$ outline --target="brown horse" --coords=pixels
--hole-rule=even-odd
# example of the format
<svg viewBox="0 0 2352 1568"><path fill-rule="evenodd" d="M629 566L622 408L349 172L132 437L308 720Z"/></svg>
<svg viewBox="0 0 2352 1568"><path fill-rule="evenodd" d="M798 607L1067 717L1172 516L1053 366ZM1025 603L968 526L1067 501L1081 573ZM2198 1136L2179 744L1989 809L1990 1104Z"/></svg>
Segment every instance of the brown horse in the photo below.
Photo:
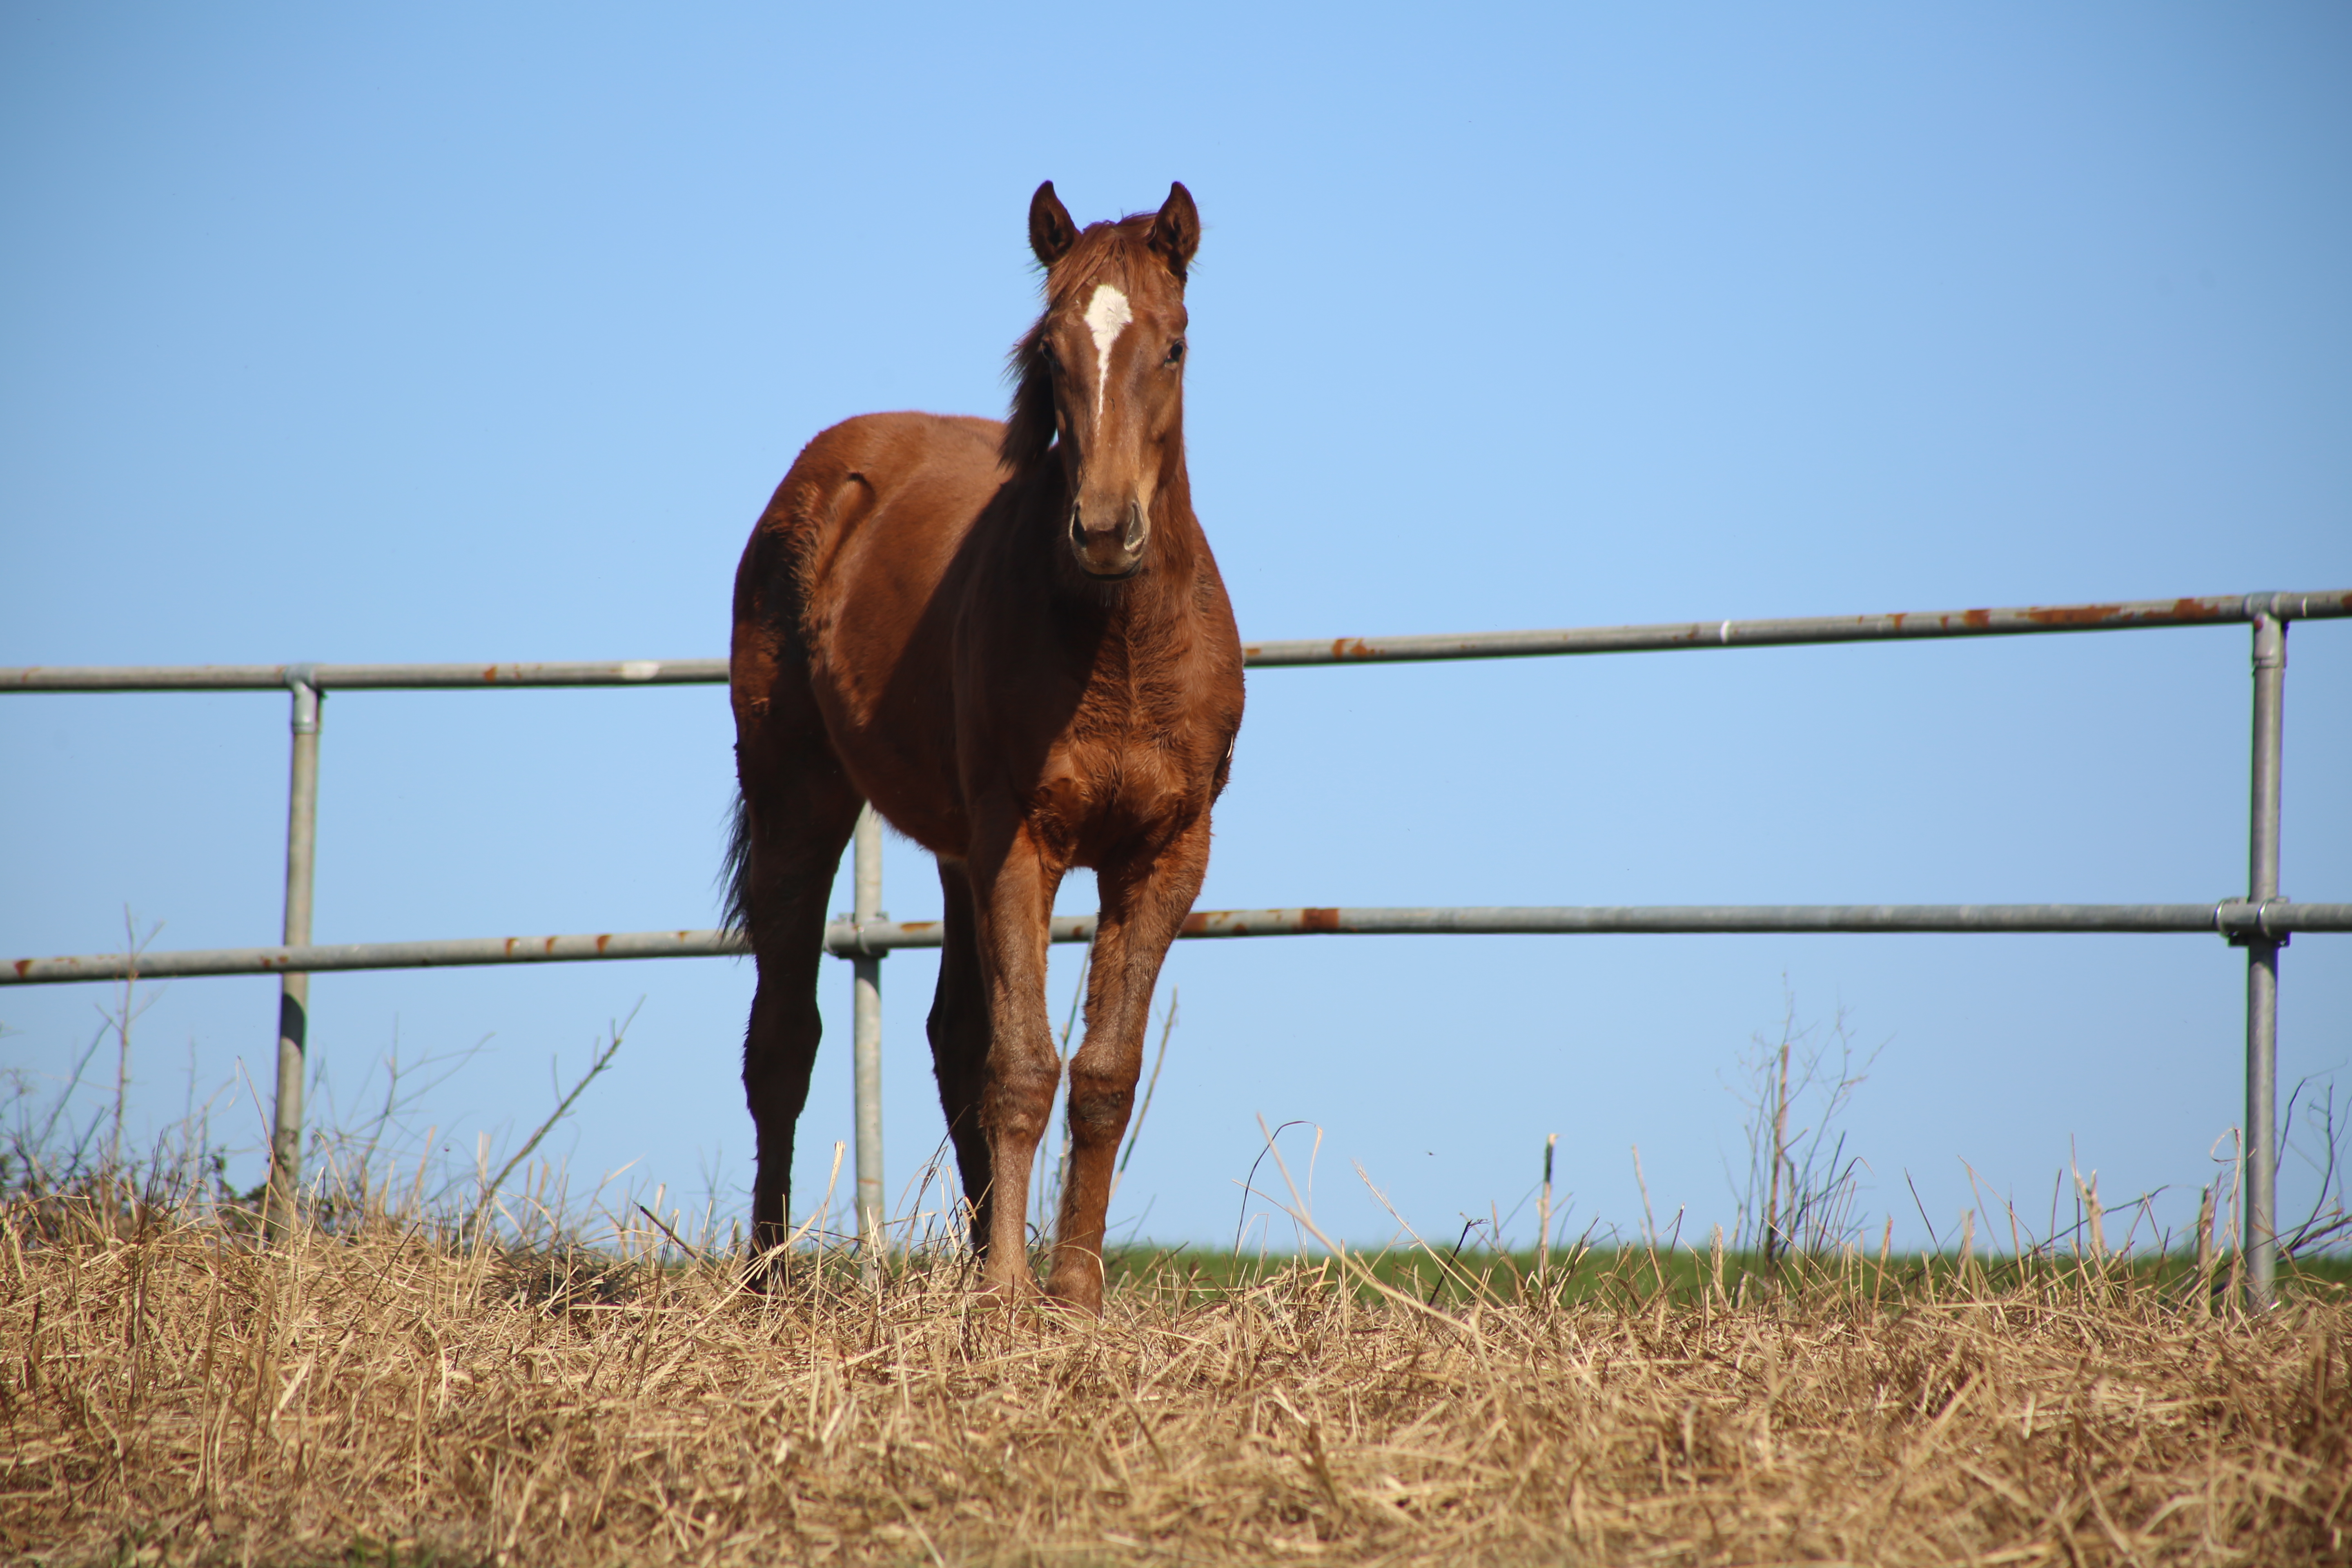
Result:
<svg viewBox="0 0 2352 1568"><path fill-rule="evenodd" d="M730 863L730 910L758 961L743 1073L757 1138L753 1247L771 1247L786 1235L791 1156L821 1028L814 995L827 895L862 801L938 858L946 937L928 1036L988 1289L1011 1296L1031 1289L1024 1224L1031 1166L1060 1078L1045 996L1049 922L1058 883L1074 865L1096 868L1102 905L1087 987L1086 1039L1068 1065L1070 1152L1048 1290L1061 1300L1098 1311L1111 1162L1130 1113L1150 1000L1167 950L1200 889L1209 856L1211 808L1225 782L1244 703L1241 648L1225 591L1191 502L1182 431L1186 273L1199 240L1199 216L1181 183L1158 212L1077 229L1048 181L1032 197L1028 237L1045 272L1045 311L1014 349L1009 421L900 413L858 416L823 432L801 453L754 529L735 578L730 674L740 793Z"/></svg>

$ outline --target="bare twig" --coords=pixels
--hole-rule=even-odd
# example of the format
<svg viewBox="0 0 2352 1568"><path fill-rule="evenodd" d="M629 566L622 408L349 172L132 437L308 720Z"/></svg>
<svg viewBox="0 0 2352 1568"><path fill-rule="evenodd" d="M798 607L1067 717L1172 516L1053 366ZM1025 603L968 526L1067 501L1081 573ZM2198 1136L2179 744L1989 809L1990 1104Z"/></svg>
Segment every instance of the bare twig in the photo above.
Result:
<svg viewBox="0 0 2352 1568"><path fill-rule="evenodd" d="M594 1061L516 1152L501 1166L496 1177L486 1180L471 1223L478 1226L512 1172L537 1148L545 1136L568 1114L590 1084L608 1068L624 1042L625 1033L643 1005L642 998L627 1016L611 1026L609 1043L602 1049Z"/></svg>

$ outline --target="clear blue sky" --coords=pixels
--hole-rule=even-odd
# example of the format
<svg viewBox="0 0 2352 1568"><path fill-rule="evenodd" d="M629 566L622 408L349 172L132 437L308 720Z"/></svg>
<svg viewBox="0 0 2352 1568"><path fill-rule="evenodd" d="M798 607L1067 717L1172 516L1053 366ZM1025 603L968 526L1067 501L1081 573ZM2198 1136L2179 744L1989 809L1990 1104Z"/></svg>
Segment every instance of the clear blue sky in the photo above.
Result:
<svg viewBox="0 0 2352 1568"><path fill-rule="evenodd" d="M1024 204L1045 176L1083 220L1152 205L1181 177L1204 213L1189 398L1194 489L1248 637L1296 637L1947 607L2352 584L2352 15L2339 5L1029 9L25 5L0 12L0 664L695 657L723 652L732 563L769 489L817 428L876 407L999 412L1003 354L1035 309ZM1180 948L1166 977L1183 992L1169 1067L1113 1218L1160 1240L1231 1238L1263 1117L1321 1127L1316 1205L1339 1232L1386 1234L1354 1164L1430 1232L1521 1204L1553 1131L1575 1219L1638 1224L1635 1144L1658 1218L1727 1219L1742 1111L1724 1085L1755 1032L1845 1013L1877 1063L1847 1119L1871 1215L1948 1229L1977 1173L2040 1218L2069 1160L2180 1224L2240 1109L2242 958L2210 938L1334 939ZM2215 899L2244 888L2248 637L2235 627L2084 638L1257 674L1203 905ZM324 941L708 926L731 761L720 691L338 695L326 705L317 933ZM285 700L222 694L0 699L0 954L118 947L126 907L169 948L274 942L282 863ZM312 1051L346 1109L382 1060L481 1049L409 1111L456 1158L536 1122L610 1019L644 1002L621 1059L559 1142L580 1190L609 1170L740 1213L751 1133L736 1079L749 966L719 961L317 979ZM194 979L166 986L133 1037L139 1124L178 1117L192 1081L251 1175L275 1016L272 982ZM2352 625L2298 627L2288 684L2285 889L2352 899ZM2282 1079L2352 1072L2352 941L2307 936L2285 954ZM890 1182L910 1179L941 1135L921 1032L933 963L904 953L885 966ZM94 1031L98 987L0 992L0 1058L47 1082ZM834 964L798 1195L805 1204L848 1126L845 968ZM923 857L893 842L885 903L909 917L938 908Z"/></svg>

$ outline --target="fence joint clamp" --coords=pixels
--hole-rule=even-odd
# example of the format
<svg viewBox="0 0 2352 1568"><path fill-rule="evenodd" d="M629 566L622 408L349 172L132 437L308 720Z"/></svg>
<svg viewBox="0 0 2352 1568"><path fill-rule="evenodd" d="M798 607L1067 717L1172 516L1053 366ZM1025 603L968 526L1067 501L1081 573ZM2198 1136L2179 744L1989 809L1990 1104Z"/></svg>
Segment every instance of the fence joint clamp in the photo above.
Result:
<svg viewBox="0 0 2352 1568"><path fill-rule="evenodd" d="M315 665L308 661L284 666L283 679L294 698L292 730L296 735L315 734L319 731L319 707L323 696L318 687Z"/></svg>
<svg viewBox="0 0 2352 1568"><path fill-rule="evenodd" d="M2233 947L2262 945L2283 947L2290 944L2292 932L2275 930L2271 925L2272 905L2284 905L2293 901L2282 896L2255 900L2234 898L2218 901L2213 911L2214 929Z"/></svg>
<svg viewBox="0 0 2352 1568"><path fill-rule="evenodd" d="M839 958L879 960L887 957L893 949L889 945L871 946L869 935L876 928L891 923L886 911L877 911L873 916L863 918L853 915L840 915L828 924L824 944L827 953Z"/></svg>

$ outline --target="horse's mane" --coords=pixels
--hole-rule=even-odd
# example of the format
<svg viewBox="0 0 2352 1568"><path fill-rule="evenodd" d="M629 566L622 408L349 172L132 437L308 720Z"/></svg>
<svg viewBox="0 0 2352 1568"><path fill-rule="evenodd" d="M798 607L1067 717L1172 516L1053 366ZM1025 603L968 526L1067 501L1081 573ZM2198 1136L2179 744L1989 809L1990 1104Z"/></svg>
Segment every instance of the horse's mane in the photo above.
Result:
<svg viewBox="0 0 2352 1568"><path fill-rule="evenodd" d="M1130 277L1139 268L1167 268L1168 260L1149 245L1156 214L1141 213L1087 226L1065 257L1045 275L1046 307L1010 353L1007 374L1014 386L999 456L1003 466L1018 476L1034 470L1050 451L1056 435L1051 370L1042 351L1044 324L1055 310L1089 291L1093 284L1105 280L1131 292ZM1176 274L1180 286L1185 279L1181 269Z"/></svg>

